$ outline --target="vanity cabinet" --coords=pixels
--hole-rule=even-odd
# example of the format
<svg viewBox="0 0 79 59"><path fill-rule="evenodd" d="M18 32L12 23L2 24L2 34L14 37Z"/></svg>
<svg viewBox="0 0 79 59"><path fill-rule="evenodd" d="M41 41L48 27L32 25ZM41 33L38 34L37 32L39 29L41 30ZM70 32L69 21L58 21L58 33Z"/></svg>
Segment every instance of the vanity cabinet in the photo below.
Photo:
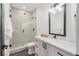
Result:
<svg viewBox="0 0 79 59"><path fill-rule="evenodd" d="M59 49L59 48L52 45L48 43L46 43L40 40L36 40L35 43L36 44L35 49L35 54L38 56L73 56L73 55L61 49Z"/></svg>
<svg viewBox="0 0 79 59"><path fill-rule="evenodd" d="M55 56L55 47L51 46L50 44L46 44L47 49L46 50L46 56Z"/></svg>
<svg viewBox="0 0 79 59"><path fill-rule="evenodd" d="M38 56L55 56L55 48L51 46L51 45L44 42L40 40L36 40L35 43L36 44L35 49L35 54Z"/></svg>

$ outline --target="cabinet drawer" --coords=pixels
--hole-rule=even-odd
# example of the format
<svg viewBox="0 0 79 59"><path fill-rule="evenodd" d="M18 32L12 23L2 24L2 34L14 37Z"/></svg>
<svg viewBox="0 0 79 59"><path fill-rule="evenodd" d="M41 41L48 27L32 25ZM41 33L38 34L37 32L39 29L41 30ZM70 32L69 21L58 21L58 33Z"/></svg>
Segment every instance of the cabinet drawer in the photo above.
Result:
<svg viewBox="0 0 79 59"><path fill-rule="evenodd" d="M55 56L73 56L73 55L65 51L58 48L55 48Z"/></svg>
<svg viewBox="0 0 79 59"><path fill-rule="evenodd" d="M55 56L55 47L54 47L49 44L45 45L47 46L46 53L47 56Z"/></svg>

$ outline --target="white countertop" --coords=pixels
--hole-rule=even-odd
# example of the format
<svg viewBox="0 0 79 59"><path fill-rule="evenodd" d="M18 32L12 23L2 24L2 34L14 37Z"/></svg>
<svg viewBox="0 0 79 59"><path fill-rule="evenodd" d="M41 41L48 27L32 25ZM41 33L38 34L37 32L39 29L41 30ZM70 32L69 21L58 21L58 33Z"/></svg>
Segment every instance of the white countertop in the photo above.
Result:
<svg viewBox="0 0 79 59"><path fill-rule="evenodd" d="M39 36L35 36L37 37L35 38L43 41L54 46L59 48L70 53L74 55L76 54L76 44L72 43L74 42L65 41L67 40L54 39L55 38L52 39L44 37Z"/></svg>

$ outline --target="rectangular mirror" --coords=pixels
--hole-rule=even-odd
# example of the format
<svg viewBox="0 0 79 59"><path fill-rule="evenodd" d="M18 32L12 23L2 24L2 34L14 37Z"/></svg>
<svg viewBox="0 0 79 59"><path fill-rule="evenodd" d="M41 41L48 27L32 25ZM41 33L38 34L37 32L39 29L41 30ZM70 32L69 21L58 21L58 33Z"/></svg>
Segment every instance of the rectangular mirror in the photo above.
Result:
<svg viewBox="0 0 79 59"><path fill-rule="evenodd" d="M55 4L54 9L52 12L49 12L49 34L62 36L66 36L66 4L61 6L62 7L57 8L58 4L57 3L57 7Z"/></svg>

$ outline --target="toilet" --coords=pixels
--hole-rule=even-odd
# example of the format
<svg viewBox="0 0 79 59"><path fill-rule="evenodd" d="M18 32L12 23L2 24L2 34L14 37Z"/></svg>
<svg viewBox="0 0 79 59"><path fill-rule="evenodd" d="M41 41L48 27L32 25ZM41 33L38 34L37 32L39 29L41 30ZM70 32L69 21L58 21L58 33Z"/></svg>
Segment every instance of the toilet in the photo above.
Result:
<svg viewBox="0 0 79 59"><path fill-rule="evenodd" d="M28 50L28 54L34 54L35 52L35 43L33 42L29 43L27 45Z"/></svg>

